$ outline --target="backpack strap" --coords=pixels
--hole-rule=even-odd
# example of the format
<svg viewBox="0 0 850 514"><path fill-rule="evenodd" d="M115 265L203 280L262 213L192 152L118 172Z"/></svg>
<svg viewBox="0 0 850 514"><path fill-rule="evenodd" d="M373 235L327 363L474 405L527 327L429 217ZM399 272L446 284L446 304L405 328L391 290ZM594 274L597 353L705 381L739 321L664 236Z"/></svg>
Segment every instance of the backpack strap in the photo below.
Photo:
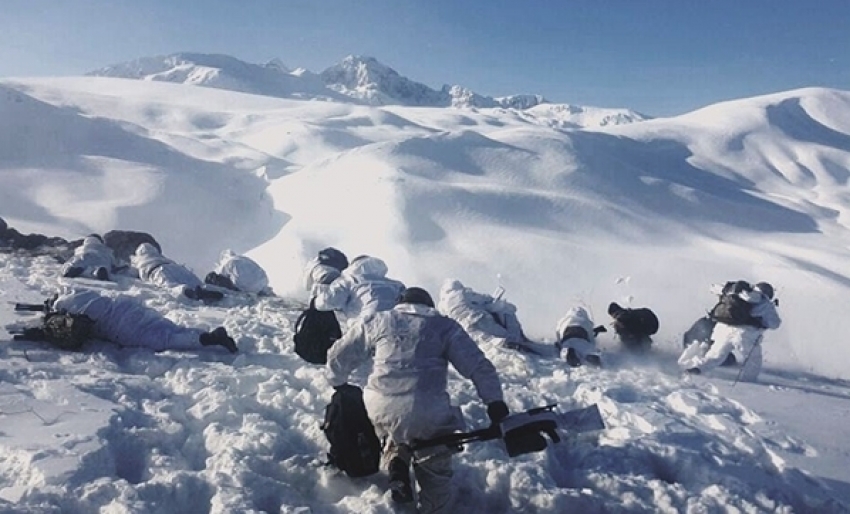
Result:
<svg viewBox="0 0 850 514"><path fill-rule="evenodd" d="M298 333L299 332L304 321L308 313L308 312L317 310L315 307L315 298L311 298L308 308L303 311L302 312L297 319L295 324L294 333Z"/></svg>

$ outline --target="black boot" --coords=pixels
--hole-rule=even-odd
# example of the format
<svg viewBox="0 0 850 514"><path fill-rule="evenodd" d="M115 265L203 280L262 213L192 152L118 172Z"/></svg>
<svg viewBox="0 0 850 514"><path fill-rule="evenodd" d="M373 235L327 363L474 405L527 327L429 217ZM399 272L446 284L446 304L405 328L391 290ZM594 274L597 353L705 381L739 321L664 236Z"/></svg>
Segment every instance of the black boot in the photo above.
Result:
<svg viewBox="0 0 850 514"><path fill-rule="evenodd" d="M389 487L391 491L392 500L398 503L409 503L413 501L414 497L411 483L409 467L407 463L399 457L394 457L389 464Z"/></svg>
<svg viewBox="0 0 850 514"><path fill-rule="evenodd" d="M218 302L224 298L224 294L219 291L209 290L202 287L201 285L196 288L198 298L206 304Z"/></svg>
<svg viewBox="0 0 850 514"><path fill-rule="evenodd" d="M206 332L200 335L199 341L203 346L218 345L222 346L232 353L237 353L238 349L234 341L227 333L225 327L219 327L210 332Z"/></svg>
<svg viewBox="0 0 850 514"><path fill-rule="evenodd" d="M83 267L69 267L65 272L62 277L69 278L75 278L81 276L85 270Z"/></svg>
<svg viewBox="0 0 850 514"><path fill-rule="evenodd" d="M567 350L566 360L569 366L573 367L577 367L581 366L581 361L578 356L576 352L572 347Z"/></svg>

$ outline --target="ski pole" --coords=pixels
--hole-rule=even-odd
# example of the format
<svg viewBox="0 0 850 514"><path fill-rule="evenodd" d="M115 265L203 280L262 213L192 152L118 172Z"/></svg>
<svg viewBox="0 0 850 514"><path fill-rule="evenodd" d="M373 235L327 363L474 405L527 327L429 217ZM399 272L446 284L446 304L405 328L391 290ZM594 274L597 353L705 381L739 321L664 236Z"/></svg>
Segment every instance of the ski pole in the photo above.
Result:
<svg viewBox="0 0 850 514"><path fill-rule="evenodd" d="M757 340L753 346L748 353L737 375L732 387L733 387L739 382L743 372L752 354L756 347L756 346L760 345L764 334L760 334Z"/></svg>

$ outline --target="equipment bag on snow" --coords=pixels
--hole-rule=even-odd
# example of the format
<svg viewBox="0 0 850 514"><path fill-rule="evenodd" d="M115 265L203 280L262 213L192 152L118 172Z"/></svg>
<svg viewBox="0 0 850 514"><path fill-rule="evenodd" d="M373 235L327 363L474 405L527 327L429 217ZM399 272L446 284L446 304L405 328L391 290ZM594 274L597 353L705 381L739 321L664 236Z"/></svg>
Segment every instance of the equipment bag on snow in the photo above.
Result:
<svg viewBox="0 0 850 514"><path fill-rule="evenodd" d="M356 386L345 384L336 388L330 403L326 408L325 419L321 427L330 444L330 450L327 455L330 464L345 472L349 477L364 477L378 472L381 454L381 444L367 413L362 397L362 390Z"/></svg>
<svg viewBox="0 0 850 514"><path fill-rule="evenodd" d="M736 294L726 294L721 296L720 300L712 309L709 314L710 319L725 324L735 326L753 325L760 326L751 315L751 311L752 305Z"/></svg>
<svg viewBox="0 0 850 514"><path fill-rule="evenodd" d="M315 364L327 364L327 352L334 342L342 336L341 328L333 311L320 311L315 308L315 300L311 300L309 307L297 319L293 338L295 346L295 352L306 361Z"/></svg>

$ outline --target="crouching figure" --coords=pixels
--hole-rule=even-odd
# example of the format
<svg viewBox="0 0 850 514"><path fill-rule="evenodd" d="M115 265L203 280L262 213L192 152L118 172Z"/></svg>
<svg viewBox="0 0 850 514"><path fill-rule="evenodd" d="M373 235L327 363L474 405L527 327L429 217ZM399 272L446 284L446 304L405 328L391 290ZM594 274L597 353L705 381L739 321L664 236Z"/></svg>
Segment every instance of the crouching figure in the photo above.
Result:
<svg viewBox="0 0 850 514"><path fill-rule="evenodd" d="M760 282L752 287L748 282L742 280L734 282L727 282L724 286L714 285L710 291L720 296L717 304L713 307L708 316L715 324L709 340L692 344L686 348L678 360L679 366L689 374L699 374L722 365L728 358L729 354L734 355L737 362L741 362L741 369L738 376L741 381L756 381L761 369L763 360L762 341L765 330L778 328L782 324L776 308L773 286L765 282Z"/></svg>
<svg viewBox="0 0 850 514"><path fill-rule="evenodd" d="M556 348L570 366L577 367L586 364L597 367L601 366L601 354L596 345L596 334L607 331L604 326L594 327L589 315L583 307L573 307L558 322L556 330Z"/></svg>
<svg viewBox="0 0 850 514"><path fill-rule="evenodd" d="M410 445L416 440L423 440L465 429L461 409L452 405L448 392L448 364L452 365L462 376L472 380L492 422L499 422L510 414L505 403L499 378L493 365L458 323L438 313L430 296L423 288L411 287L404 290L395 307L387 311L374 312L359 319L330 349L327 364L328 378L333 387L345 385L351 372L372 357L373 365L363 392L363 400L378 437L386 440L383 452L383 461L389 472L389 486L393 501L405 503L415 499L410 477L411 463L419 490L419 512L452 513L453 489L452 450L445 446L413 452Z"/></svg>

